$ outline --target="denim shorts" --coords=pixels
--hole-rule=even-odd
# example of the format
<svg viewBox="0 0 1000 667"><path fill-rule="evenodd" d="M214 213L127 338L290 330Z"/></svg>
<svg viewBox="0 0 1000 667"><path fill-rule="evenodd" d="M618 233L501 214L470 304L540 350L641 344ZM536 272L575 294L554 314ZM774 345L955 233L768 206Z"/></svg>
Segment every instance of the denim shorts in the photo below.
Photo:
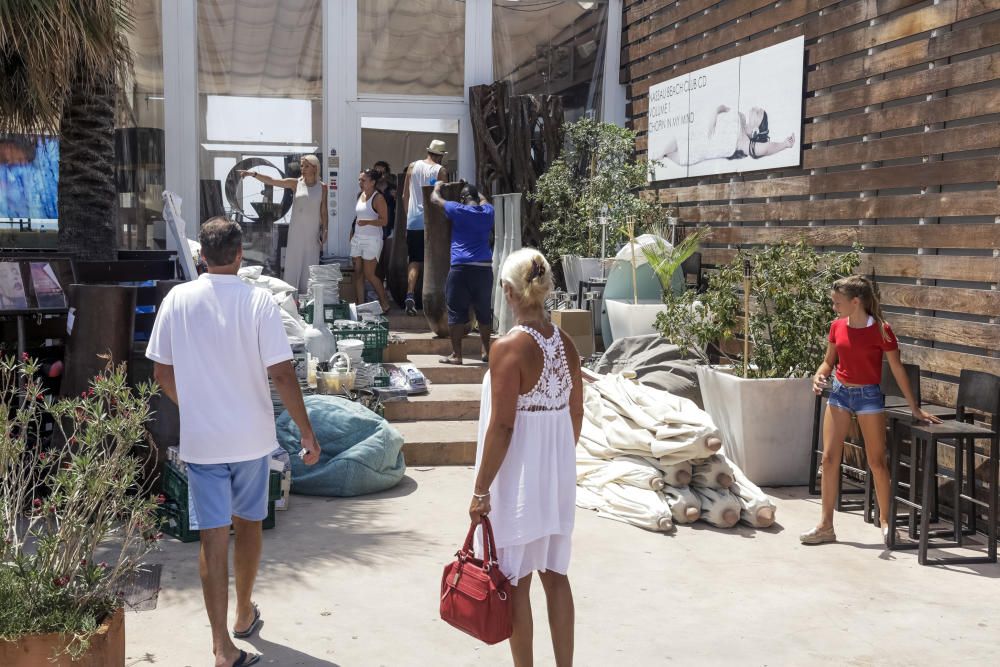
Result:
<svg viewBox="0 0 1000 667"><path fill-rule="evenodd" d="M469 322L470 309L474 311L478 322L483 326L492 327L492 302L493 274L491 266L460 264L451 266L446 283L446 300L449 325L465 324Z"/></svg>
<svg viewBox="0 0 1000 667"><path fill-rule="evenodd" d="M834 378L832 383L831 390L828 400L828 405L842 409L856 415L873 414L878 414L885 411L884 402L884 396L879 385L875 384L852 387L845 386Z"/></svg>
<svg viewBox="0 0 1000 667"><path fill-rule="evenodd" d="M249 521L262 521L268 515L269 455L260 458L236 463L204 464L187 463L189 489L190 529L201 530L230 526L233 516Z"/></svg>

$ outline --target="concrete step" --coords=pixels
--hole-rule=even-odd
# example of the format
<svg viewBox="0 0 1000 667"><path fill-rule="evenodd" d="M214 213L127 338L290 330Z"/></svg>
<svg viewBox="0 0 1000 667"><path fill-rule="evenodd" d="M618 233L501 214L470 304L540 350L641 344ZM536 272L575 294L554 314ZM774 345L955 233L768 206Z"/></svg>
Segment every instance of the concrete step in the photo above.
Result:
<svg viewBox="0 0 1000 667"><path fill-rule="evenodd" d="M433 384L428 394L409 397L406 401L390 402L384 405L386 419L393 423L407 421L476 420L479 414L481 391L481 384Z"/></svg>
<svg viewBox="0 0 1000 667"><path fill-rule="evenodd" d="M431 332L396 332L404 341L405 351L408 356L419 355L436 355L443 356L451 353L451 344L449 339L435 337ZM463 340L463 354L470 359L478 361L481 353L481 342L478 336L466 336Z"/></svg>
<svg viewBox="0 0 1000 667"><path fill-rule="evenodd" d="M409 355L409 362L414 364L433 385L459 384L472 385L481 383L489 365L479 361L472 361L468 360L460 366L441 364L439 355Z"/></svg>
<svg viewBox="0 0 1000 667"><path fill-rule="evenodd" d="M407 316L405 312L398 310L394 304L389 316L389 327L391 331L408 332L425 332L429 331L429 326L424 316L422 311L418 311L416 316Z"/></svg>
<svg viewBox="0 0 1000 667"><path fill-rule="evenodd" d="M474 465L478 427L478 421L395 422L393 426L403 435L404 440L403 451L406 465L413 466Z"/></svg>

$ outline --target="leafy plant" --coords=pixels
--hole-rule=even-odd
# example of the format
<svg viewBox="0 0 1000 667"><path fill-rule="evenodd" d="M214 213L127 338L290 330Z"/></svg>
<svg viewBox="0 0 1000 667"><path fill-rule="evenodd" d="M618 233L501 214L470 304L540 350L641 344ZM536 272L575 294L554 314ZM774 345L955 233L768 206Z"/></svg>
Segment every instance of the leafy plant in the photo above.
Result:
<svg viewBox="0 0 1000 667"><path fill-rule="evenodd" d="M144 442L149 414L148 400L156 390L151 382L132 390L127 384L125 366L107 368L81 397L56 401L45 395L36 376L38 363L25 357L20 360L9 358L0 361L0 600L0 639L16 641L21 635L56 632L66 637L65 652L77 658L84 653L104 618L122 605L121 592L129 579L133 577L158 537L155 515L156 501L150 497L141 480L142 460L134 454L136 444Z"/></svg>
<svg viewBox="0 0 1000 667"><path fill-rule="evenodd" d="M567 148L539 179L534 192L528 196L542 205L542 251L553 261L567 254L593 258L600 251L601 230L594 223L604 211L609 219L607 234L607 247L611 254L627 241L625 222L630 218L635 220L638 228L643 229L661 217L661 209L656 202L643 199L637 191L646 185L648 164L634 159L635 132L611 123L602 123L589 118L566 125Z"/></svg>
<svg viewBox="0 0 1000 667"><path fill-rule="evenodd" d="M671 246L664 240L669 234L666 230L660 229L661 225L656 225L652 231L656 240L651 244L644 245L642 249L646 259L660 283L665 292L671 290L673 277L678 268L697 251L702 240L710 234L710 227L700 227L688 232L684 239L675 246Z"/></svg>
<svg viewBox="0 0 1000 667"><path fill-rule="evenodd" d="M669 291L664 292L665 311L657 317L657 328L668 340L708 361L709 346L718 346L721 355L742 376L745 364L749 362L748 378L805 377L814 372L824 357L829 326L834 316L829 295L834 280L852 273L860 262L860 246L844 253L819 253L812 247L800 241L796 244L782 244L755 250L740 250L732 262L709 276L707 292L696 295L690 290L678 296ZM722 348L723 344L742 332L742 290L745 260L752 265L750 335L751 351L748 359L728 356Z"/></svg>

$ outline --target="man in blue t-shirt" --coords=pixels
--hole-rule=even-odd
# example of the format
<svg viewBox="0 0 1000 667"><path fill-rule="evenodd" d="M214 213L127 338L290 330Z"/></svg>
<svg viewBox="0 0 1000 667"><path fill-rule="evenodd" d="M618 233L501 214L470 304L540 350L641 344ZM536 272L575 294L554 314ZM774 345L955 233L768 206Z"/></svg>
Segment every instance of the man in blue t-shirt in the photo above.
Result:
<svg viewBox="0 0 1000 667"><path fill-rule="evenodd" d="M440 359L441 363L462 365L462 341L466 333L471 311L476 315L482 344L482 361L487 362L492 331L492 292L493 286L492 253L490 241L494 225L494 209L472 184L465 184L460 195L461 203L446 201L441 194L442 181L437 181L430 202L442 207L452 224L450 269L446 285L446 300L451 341L453 350L452 355Z"/></svg>

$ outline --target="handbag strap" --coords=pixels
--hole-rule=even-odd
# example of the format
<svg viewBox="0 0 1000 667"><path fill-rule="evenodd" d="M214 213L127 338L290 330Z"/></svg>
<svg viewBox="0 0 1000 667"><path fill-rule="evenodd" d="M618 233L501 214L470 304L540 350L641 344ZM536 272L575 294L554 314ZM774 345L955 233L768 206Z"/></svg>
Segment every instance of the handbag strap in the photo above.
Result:
<svg viewBox="0 0 1000 667"><path fill-rule="evenodd" d="M484 562L493 565L498 565L498 558L494 536L491 524L487 516L483 515L479 525L483 525L483 534ZM473 543L474 535L477 525L471 524L462 551L465 554L473 554Z"/></svg>

